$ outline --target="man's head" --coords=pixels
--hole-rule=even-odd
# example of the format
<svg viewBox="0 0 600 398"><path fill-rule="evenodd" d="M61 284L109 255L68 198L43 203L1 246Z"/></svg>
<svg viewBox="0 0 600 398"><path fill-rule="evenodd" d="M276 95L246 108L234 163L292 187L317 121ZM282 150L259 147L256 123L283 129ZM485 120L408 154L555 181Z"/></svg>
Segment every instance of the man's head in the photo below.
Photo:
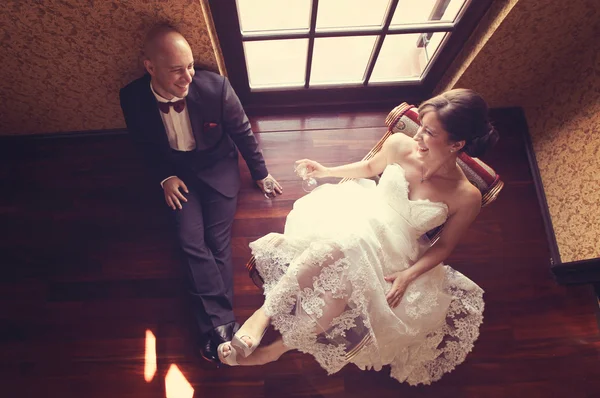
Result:
<svg viewBox="0 0 600 398"><path fill-rule="evenodd" d="M189 89L189 85L194 75L194 61L191 49L185 38L172 26L166 24L162 24L154 27L150 30L144 43L144 65L149 74L152 76L152 82L154 90L160 95L167 99L171 99L175 96L181 98L187 96Z"/></svg>

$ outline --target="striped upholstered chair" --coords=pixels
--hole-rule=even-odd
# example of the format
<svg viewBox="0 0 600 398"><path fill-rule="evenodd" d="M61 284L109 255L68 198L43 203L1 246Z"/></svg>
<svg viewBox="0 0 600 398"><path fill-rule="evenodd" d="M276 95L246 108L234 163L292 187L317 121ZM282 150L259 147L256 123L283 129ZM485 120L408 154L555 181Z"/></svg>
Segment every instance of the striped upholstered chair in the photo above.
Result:
<svg viewBox="0 0 600 398"><path fill-rule="evenodd" d="M467 177L482 193L482 208L493 202L497 197L502 189L504 184L499 175L491 168L479 159L470 157L464 152L459 155L457 162ZM362 160L367 160L373 157L382 147L385 140L392 134L399 133L403 133L411 137L415 135L419 126L417 107L403 103L391 111L388 115L385 122L388 127L387 132L373 148ZM258 287L262 287L263 281L256 269L255 259L252 257L246 264L250 276L253 281ZM430 231L429 231L421 238L433 245L438 240L443 229L444 225L442 225ZM348 179L342 179L340 183L350 180Z"/></svg>

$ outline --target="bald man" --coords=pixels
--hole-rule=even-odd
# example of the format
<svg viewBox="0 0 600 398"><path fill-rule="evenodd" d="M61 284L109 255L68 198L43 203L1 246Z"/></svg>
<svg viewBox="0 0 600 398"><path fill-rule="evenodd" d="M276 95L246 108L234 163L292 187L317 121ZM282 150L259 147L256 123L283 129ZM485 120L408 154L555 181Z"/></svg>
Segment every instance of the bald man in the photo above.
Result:
<svg viewBox="0 0 600 398"><path fill-rule="evenodd" d="M193 54L187 40L172 26L160 25L150 30L144 45L146 75L130 83L120 91L120 100L128 131L146 159L148 168L157 187L162 188L165 202L171 209L185 261L195 316L199 331L200 354L207 360L218 362L217 348L219 344L230 340L239 326L235 321L233 310L233 281L231 243L231 232L240 184L240 173L238 165L238 150L242 155L253 179L266 195L282 194L282 188L269 173L246 114L227 78L211 72L194 68Z"/></svg>

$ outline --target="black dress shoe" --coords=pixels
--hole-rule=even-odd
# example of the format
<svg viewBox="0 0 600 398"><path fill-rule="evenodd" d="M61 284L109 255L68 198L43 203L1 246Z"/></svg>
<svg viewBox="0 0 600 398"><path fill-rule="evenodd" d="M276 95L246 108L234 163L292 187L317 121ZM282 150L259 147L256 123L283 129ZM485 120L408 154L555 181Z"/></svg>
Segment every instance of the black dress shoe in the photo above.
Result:
<svg viewBox="0 0 600 398"><path fill-rule="evenodd" d="M213 341L211 337L212 333L208 332L200 337L199 346L199 352L202 357L207 361L219 364L220 362L217 351L217 346Z"/></svg>
<svg viewBox="0 0 600 398"><path fill-rule="evenodd" d="M216 327L211 332L211 339L216 346L217 347L222 343L232 340L233 336L239 329L240 325L236 322L230 322L230 323Z"/></svg>

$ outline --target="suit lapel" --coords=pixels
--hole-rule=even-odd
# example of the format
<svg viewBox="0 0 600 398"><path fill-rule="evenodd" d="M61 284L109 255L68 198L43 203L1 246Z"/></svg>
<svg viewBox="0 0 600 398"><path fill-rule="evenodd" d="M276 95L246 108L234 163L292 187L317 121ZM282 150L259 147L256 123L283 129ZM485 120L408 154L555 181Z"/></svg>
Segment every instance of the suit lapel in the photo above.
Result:
<svg viewBox="0 0 600 398"><path fill-rule="evenodd" d="M186 105L188 108L188 112L193 133L197 144L196 148L198 149L199 145L198 144L202 142L202 138L204 123L203 108L202 103L202 99L194 81L189 85L189 92L186 98Z"/></svg>
<svg viewBox="0 0 600 398"><path fill-rule="evenodd" d="M143 116L146 121L146 127L150 135L168 148L170 148L166 131L164 124L160 115L156 99L150 88L150 79L148 79L148 83L144 92L142 99L144 102L141 109L147 109L149 110L148 114Z"/></svg>

